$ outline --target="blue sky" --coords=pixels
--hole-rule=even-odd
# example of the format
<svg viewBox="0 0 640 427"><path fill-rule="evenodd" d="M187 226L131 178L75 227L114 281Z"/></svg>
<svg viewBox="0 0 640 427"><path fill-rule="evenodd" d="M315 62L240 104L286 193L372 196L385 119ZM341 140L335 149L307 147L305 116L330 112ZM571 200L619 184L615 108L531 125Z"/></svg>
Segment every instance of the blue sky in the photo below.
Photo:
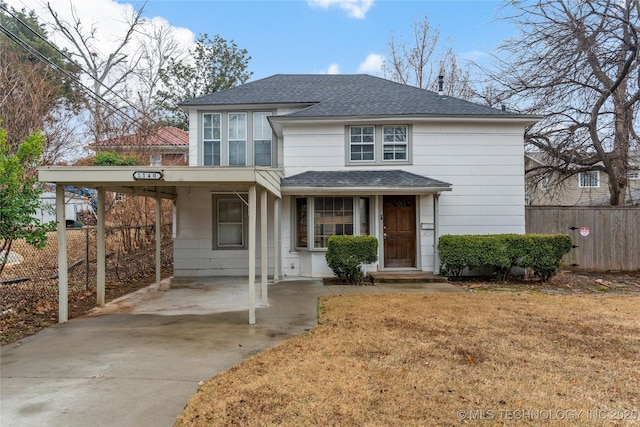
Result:
<svg viewBox="0 0 640 427"><path fill-rule="evenodd" d="M450 45L461 60L488 61L490 55L505 38L514 35L514 28L497 18L502 2L482 0L437 1L372 0L146 0L145 16L156 21L166 22L177 29L183 43L189 45L199 34L219 35L245 49L251 57L248 70L254 72L251 81L279 73L367 73L381 76L380 59L387 51L387 42L392 34L406 41L412 36L412 25L428 16L431 26L440 30L440 46L443 50ZM96 51L106 57L124 31L123 16L142 5L143 0L5 0L10 6L35 10L41 17L47 18L46 2L67 21L71 21L71 6L87 28L93 25L97 28ZM59 38L53 41L65 48L65 41Z"/></svg>
<svg viewBox="0 0 640 427"><path fill-rule="evenodd" d="M326 8L304 0L277 1L273 0L220 1L216 0L183 1L173 0L149 0L145 9L148 17L162 16L174 26L189 28L196 35L203 33L217 34L228 40L234 40L239 47L247 49L251 57L250 70L254 72L252 80L278 73L315 73L338 72L342 73L375 72L370 68L360 68L370 54L385 55L390 34L406 39L410 36L412 24L428 16L432 26L440 29L442 47L450 45L462 59L482 60L485 54L493 51L514 30L505 23L496 19L500 1L416 1L382 0L358 3L370 5L363 17L355 17L340 6L341 1L321 0L317 2L327 4Z"/></svg>

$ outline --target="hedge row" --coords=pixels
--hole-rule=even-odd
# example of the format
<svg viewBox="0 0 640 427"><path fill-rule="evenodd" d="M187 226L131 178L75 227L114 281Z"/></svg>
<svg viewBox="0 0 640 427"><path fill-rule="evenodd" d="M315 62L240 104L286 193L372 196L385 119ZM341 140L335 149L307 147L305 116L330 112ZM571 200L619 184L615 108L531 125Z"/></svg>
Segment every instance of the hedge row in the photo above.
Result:
<svg viewBox="0 0 640 427"><path fill-rule="evenodd" d="M492 268L497 280L504 281L512 268L516 266L532 269L535 275L539 276L543 281L547 281L557 273L562 257L573 247L569 236L562 234L528 234L524 235L510 234L500 234L498 235L444 235L440 237L438 245L441 264L440 268L441 274L448 276L460 276L465 268L474 269L485 267Z"/></svg>
<svg viewBox="0 0 640 427"><path fill-rule="evenodd" d="M378 241L374 236L334 235L328 239L326 258L328 265L338 278L348 281L349 283L360 284L364 276L362 268L363 264L374 263L377 259L377 253Z"/></svg>

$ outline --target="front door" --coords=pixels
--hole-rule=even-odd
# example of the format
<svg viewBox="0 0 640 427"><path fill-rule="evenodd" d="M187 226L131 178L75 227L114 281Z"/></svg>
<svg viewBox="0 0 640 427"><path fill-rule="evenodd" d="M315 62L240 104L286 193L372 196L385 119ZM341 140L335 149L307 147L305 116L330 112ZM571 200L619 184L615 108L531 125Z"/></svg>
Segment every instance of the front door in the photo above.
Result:
<svg viewBox="0 0 640 427"><path fill-rule="evenodd" d="M383 211L384 267L389 268L416 267L416 200L415 196L397 196L384 196L383 201Z"/></svg>

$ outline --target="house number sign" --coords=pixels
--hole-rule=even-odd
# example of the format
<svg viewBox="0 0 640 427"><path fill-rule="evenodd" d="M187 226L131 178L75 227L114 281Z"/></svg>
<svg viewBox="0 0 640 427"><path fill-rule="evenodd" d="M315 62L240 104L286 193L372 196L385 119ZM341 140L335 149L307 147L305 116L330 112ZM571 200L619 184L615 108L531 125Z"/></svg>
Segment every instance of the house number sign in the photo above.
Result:
<svg viewBox="0 0 640 427"><path fill-rule="evenodd" d="M156 171L151 172L149 171L134 171L133 176L134 180L158 180L162 179L163 175L162 172Z"/></svg>

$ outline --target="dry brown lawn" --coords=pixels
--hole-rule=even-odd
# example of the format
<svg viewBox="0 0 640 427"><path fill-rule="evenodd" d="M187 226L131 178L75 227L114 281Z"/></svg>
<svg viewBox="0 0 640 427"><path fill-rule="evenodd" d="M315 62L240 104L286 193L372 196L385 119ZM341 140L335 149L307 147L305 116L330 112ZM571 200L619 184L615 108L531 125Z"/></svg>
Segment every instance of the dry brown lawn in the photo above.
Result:
<svg viewBox="0 0 640 427"><path fill-rule="evenodd" d="M638 425L640 419L640 296L562 296L527 293L479 293L475 294L366 295L325 297L320 300L319 327L306 334L289 340L211 379L195 394L175 426L283 425L302 426L318 425L367 426L426 425L558 425Z"/></svg>

